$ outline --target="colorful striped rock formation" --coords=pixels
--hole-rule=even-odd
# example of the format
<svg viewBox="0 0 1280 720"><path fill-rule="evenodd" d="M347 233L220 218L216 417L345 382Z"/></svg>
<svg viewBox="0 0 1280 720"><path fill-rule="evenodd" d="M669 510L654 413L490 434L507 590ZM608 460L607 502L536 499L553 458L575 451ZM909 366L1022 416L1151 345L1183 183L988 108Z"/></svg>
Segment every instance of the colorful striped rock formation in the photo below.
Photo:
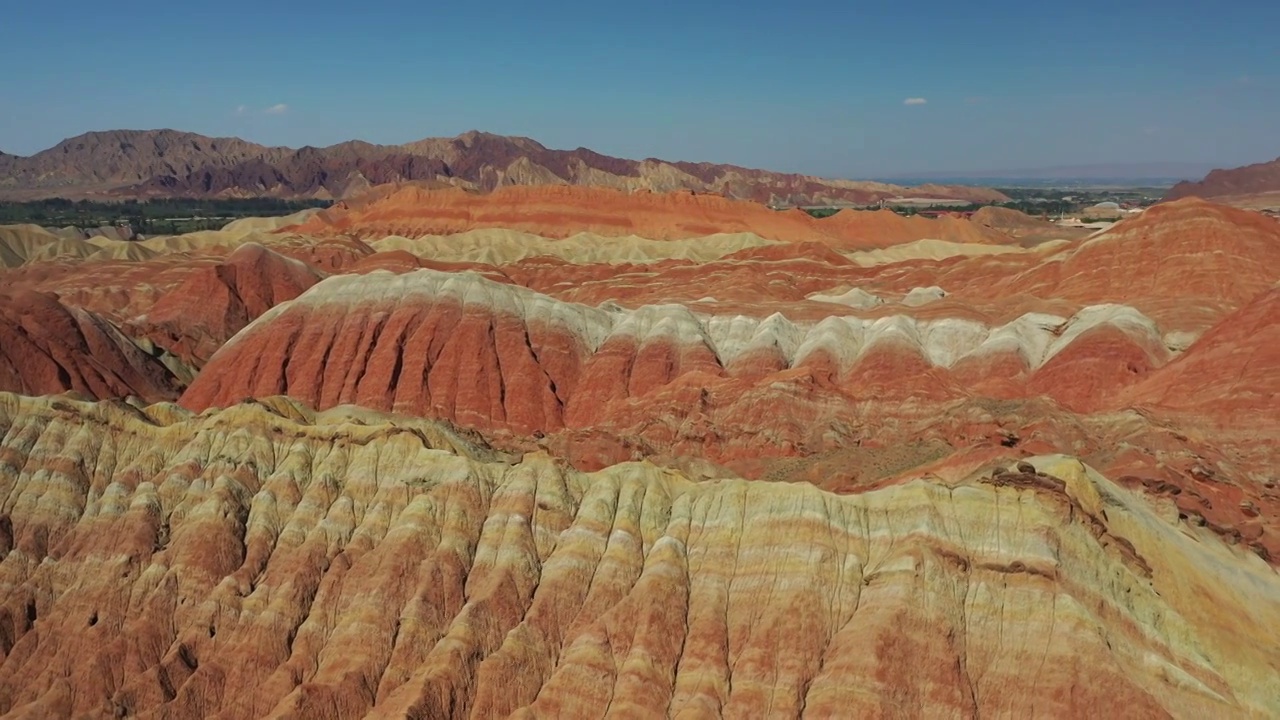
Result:
<svg viewBox="0 0 1280 720"><path fill-rule="evenodd" d="M347 409L318 414L279 399L195 417L170 405L145 408L0 396L0 490L7 499L0 575L1 711L25 716L382 717L782 716L1043 714L1086 717L1110 707L1131 717L1272 715L1280 711L1280 581L1268 565L1160 516L1146 502L1068 456L995 461L961 477L922 476L843 498L801 485L732 480L699 483L641 461L587 474L566 470L542 454L514 461L477 448L447 426Z"/></svg>
<svg viewBox="0 0 1280 720"><path fill-rule="evenodd" d="M778 313L763 318L696 315L683 305L644 306L633 310L576 305L469 273L445 273L425 269L399 275L383 271L328 279L293 301L270 310L223 347L183 397L182 404L196 410L233 404L241 399L286 393L320 409L349 404L445 419L484 430L506 429L525 434L607 423L614 405L640 401L690 380L721 402L735 402L742 393L754 393L753 403L768 402L777 387L802 381L850 398L952 397L976 386L990 385L993 396L1021 396L1038 388L1066 403L1091 407L1104 402L1116 389L1168 361L1157 326L1134 309L1116 305L1087 307L1069 318L1030 313L997 328L957 318L921 320L903 314L872 319L832 315L817 323L795 323Z"/></svg>
<svg viewBox="0 0 1280 720"><path fill-rule="evenodd" d="M0 228L0 717L292 718L613 717L1280 717L1280 222L1192 198L1164 204L1089 236L1001 212L928 220L846 210L823 219L712 194L559 186L499 188L490 193L395 185L301 217L236 221L221 230L131 241L24 226Z"/></svg>
<svg viewBox="0 0 1280 720"><path fill-rule="evenodd" d="M840 213L827 219L816 219L799 209L777 211L757 203L688 191L661 193L643 192L629 193L611 189L564 186L531 187L514 185L483 195L458 189L430 189L408 186L387 194L335 205L289 230L314 235L349 233L369 240L393 236L415 237L461 233L481 229L503 228L557 238L572 232L589 232L607 236L634 235L655 240L686 239L725 233L751 233L773 241L796 242L819 239L838 248L880 247L927 238L959 242L1008 243L1011 238L983 226L953 219L904 218L890 211Z"/></svg>

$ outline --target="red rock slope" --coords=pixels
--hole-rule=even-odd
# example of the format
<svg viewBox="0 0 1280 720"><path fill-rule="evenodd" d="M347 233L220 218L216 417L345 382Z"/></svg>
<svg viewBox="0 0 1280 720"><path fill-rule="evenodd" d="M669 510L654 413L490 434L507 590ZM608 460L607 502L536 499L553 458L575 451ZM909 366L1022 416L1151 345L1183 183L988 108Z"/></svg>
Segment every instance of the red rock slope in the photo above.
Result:
<svg viewBox="0 0 1280 720"><path fill-rule="evenodd" d="M655 241L694 238L721 233L752 233L767 239L790 242L821 241L841 249L880 247L926 238L963 242L1010 243L1011 238L961 219L904 218L890 211L866 212L846 211L818 220L799 210L776 211L755 203L727 198L716 194L625 192L610 189L573 187L503 187L486 196L460 190L432 190L412 186L379 191L370 199L341 204L285 231L317 235L352 233L367 240L392 236L416 237L460 233L476 229L499 228L516 230L558 239L584 232L607 236L637 235Z"/></svg>
<svg viewBox="0 0 1280 720"><path fill-rule="evenodd" d="M1232 169L1218 169L1211 172L1199 182L1181 182L1176 185L1166 194L1165 199L1170 200L1192 197L1223 199L1238 198L1268 194L1280 193L1280 158L1270 161Z"/></svg>
<svg viewBox="0 0 1280 720"><path fill-rule="evenodd" d="M173 250L165 252L127 243L118 244L140 250L139 259L60 256L0 271L0 283L13 291L20 289L55 294L65 306L80 308L106 320L128 336L145 339L181 358L185 363L199 368L231 336L275 304L295 297L320 279L321 271L252 241L231 248L216 245L194 252ZM281 236L276 248L320 265L351 264L341 253L326 251L337 243L307 242L300 248L295 239ZM338 263L329 262L336 254Z"/></svg>
<svg viewBox="0 0 1280 720"><path fill-rule="evenodd" d="M92 398L112 398L135 396L151 401L176 398L184 383L161 360L122 334L114 325L93 313L64 305L54 295L21 290L12 294L0 293L0 390L36 395L61 393L70 389Z"/></svg>
<svg viewBox="0 0 1280 720"><path fill-rule="evenodd" d="M765 318L697 316L680 305L649 306L630 311L612 311L567 303L475 275L422 270L397 276L384 272L329 278L296 300L271 310L221 349L184 395L181 404L196 410L233 404L245 398L287 393L319 409L348 404L436 417L482 429L531 434L571 428L624 428L658 416L697 417L710 428L737 428L776 450L808 442L816 427L795 421L803 416L829 423L858 415L857 401L939 402L962 397L974 386L1005 398L1044 393L1080 410L1091 409L1169 358L1156 326L1136 311L1120 306L1089 307L1070 319L1032 313L1000 327L951 318L924 321L901 315L867 319L832 316L819 322L795 323L778 314ZM712 454L731 454L744 439L729 431ZM670 448L678 436L654 440ZM998 373L1002 383L987 384Z"/></svg>
<svg viewBox="0 0 1280 720"><path fill-rule="evenodd" d="M197 366L202 365L235 333L279 303L293 299L320 280L320 274L308 265L283 256L255 243L247 243L238 247L219 263L194 269L183 284L167 292L142 316L131 323L131 328Z"/></svg>
<svg viewBox="0 0 1280 720"><path fill-rule="evenodd" d="M1133 301L1137 298L1162 299L1187 305L1214 304L1234 310L1280 279L1280 222L1255 213L1191 198L1153 207L1136 218L1121 223L1083 244L1060 263L1048 263L1019 277L1016 282L1033 289L1044 287L1057 295L1095 302Z"/></svg>
<svg viewBox="0 0 1280 720"><path fill-rule="evenodd" d="M1274 426L1280 423L1280 287L1274 287L1256 296L1251 302L1207 332L1177 360L1144 380L1125 395L1129 402L1193 413L1221 424L1240 426Z"/></svg>
<svg viewBox="0 0 1280 720"><path fill-rule="evenodd" d="M1123 303L1139 309L1166 329L1200 333L1280 280L1280 223L1259 214L1191 198L1157 206L1081 243L1068 245L1051 256L1029 253L961 259L946 263L905 263L879 268L872 284L901 292L935 283L950 292L952 301L973 307L1004 308L1029 297L1061 300L1076 306L1104 303Z"/></svg>

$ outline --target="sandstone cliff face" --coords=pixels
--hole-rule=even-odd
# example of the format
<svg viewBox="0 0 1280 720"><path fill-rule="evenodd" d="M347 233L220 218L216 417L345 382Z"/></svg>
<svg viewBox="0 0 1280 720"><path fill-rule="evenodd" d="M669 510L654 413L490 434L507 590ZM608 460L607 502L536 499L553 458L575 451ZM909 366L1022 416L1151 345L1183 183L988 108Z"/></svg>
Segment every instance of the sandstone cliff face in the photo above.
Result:
<svg viewBox="0 0 1280 720"><path fill-rule="evenodd" d="M278 400L195 417L173 408L0 397L0 496L6 497L0 543L0 709L15 716L274 717L726 716L1032 715L1165 717L1267 716L1280 712L1280 587L1272 570L1197 530L1161 519L1141 500L1068 457L1043 457L1015 472L987 469L961 478L921 477L855 496L834 496L806 486L735 481L696 483L642 462L588 474L566 471L542 455L507 463L442 426L348 409L318 415Z"/></svg>

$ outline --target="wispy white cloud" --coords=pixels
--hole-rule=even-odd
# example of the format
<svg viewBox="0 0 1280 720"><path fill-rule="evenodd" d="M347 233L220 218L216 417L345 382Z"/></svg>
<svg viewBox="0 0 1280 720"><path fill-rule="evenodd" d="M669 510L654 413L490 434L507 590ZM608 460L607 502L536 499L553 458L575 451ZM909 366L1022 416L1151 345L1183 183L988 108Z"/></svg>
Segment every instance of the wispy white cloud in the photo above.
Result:
<svg viewBox="0 0 1280 720"><path fill-rule="evenodd" d="M259 109L242 104L237 106L234 111L234 115L241 117L260 115L285 115L290 109L288 105L284 103L280 103L261 109Z"/></svg>
<svg viewBox="0 0 1280 720"><path fill-rule="evenodd" d="M923 105L927 104L927 98L914 97L905 99L903 104L909 106L916 106Z"/></svg>

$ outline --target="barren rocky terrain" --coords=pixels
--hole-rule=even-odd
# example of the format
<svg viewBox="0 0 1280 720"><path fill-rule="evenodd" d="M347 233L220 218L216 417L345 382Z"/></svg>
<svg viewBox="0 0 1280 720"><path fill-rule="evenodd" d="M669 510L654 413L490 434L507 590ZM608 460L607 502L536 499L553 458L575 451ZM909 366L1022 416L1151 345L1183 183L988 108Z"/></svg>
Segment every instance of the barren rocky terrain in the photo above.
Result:
<svg viewBox="0 0 1280 720"><path fill-rule="evenodd" d="M222 230L141 240L69 239L35 226L0 227L0 714L9 717L973 717L986 716L1258 718L1280 715L1280 222L1196 197L1170 201L1085 238L1010 212L933 220L850 210L822 219L677 185L498 187L391 185L294 218L236 221ZM207 164L203 144L175 166L97 164L97 182L140 185ZM501 139L555 172L649 173L588 158L566 159L529 142ZM420 144L403 152L469 168L468 148L500 140L481 136ZM263 152L218 141L223 157ZM353 164L374 151L350 145Z"/></svg>
<svg viewBox="0 0 1280 720"><path fill-rule="evenodd" d="M355 140L323 148L266 147L235 138L215 138L171 130L117 130L82 134L27 158L0 153L0 198L27 199L48 197L211 198L269 197L326 199L356 197L381 184L411 181L434 186L454 186L484 191L507 186L569 185L663 192L684 189L789 205L815 205L835 203L866 203L906 195L987 202L1008 199L993 189L932 185L912 189L876 182L833 180L709 163L669 162L650 158L640 161L609 157L587 149L551 150L531 139L472 131L453 138L432 138L390 147Z"/></svg>
<svg viewBox="0 0 1280 720"><path fill-rule="evenodd" d="M1198 182L1180 182L1171 189L1164 199L1171 200L1192 196L1216 200L1244 207L1259 205L1273 208L1280 207L1280 158L1270 161L1237 168L1214 170Z"/></svg>

